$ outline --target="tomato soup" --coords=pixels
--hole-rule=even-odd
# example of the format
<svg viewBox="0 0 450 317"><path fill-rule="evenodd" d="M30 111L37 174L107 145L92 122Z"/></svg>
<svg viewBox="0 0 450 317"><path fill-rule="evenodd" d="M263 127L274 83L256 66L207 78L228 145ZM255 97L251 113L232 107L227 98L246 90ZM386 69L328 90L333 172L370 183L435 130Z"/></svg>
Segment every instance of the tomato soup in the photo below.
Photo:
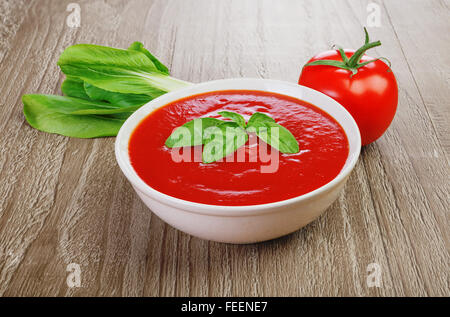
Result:
<svg viewBox="0 0 450 317"><path fill-rule="evenodd" d="M192 96L172 102L156 110L142 120L133 132L129 141L129 153L131 164L141 179L155 190L171 196L193 202L216 205L254 205L275 202L295 197L312 191L326 184L335 178L343 168L349 152L349 145L345 132L335 119L320 109L304 101L280 94L258 91L230 90L210 92ZM260 153L254 150L262 145L252 137L244 146L245 160L226 160L206 164L201 162L201 147L199 152L192 147L192 160L179 162L172 159L171 150L164 145L166 140L176 128L191 120L201 117L221 118L218 113L223 110L236 112L244 116L247 121L254 112L266 113L291 132L299 143L300 152L293 154L283 154L273 149L279 155L275 172L262 172L262 167L271 164L259 158L251 159L251 153Z"/></svg>

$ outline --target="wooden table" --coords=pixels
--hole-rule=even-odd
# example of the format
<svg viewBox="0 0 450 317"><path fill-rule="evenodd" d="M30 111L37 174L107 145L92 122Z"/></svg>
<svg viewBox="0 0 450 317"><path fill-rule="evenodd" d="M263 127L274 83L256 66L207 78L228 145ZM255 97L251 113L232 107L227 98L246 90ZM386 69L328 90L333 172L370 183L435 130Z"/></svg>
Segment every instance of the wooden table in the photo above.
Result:
<svg viewBox="0 0 450 317"><path fill-rule="evenodd" d="M77 43L92 43L125 48L133 41L140 40L167 64L175 77L194 82L234 77L261 77L296 82L302 65L313 55L337 43L347 47L359 47L363 41L362 27L373 10L368 1L234 1L186 0L162 1L77 1L81 9L81 26L73 29L66 24L68 0L0 0L0 294L7 296L118 296L336 296L449 296L449 247L450 55L450 4L448 0L422 1L377 1L381 16L380 27L369 27L371 37L384 43L370 55L390 57L399 85L399 105L395 120L385 135L375 143L365 147L342 195L322 217L294 234L269 242L250 245L229 245L199 240L166 225L144 206L118 168L113 153L114 138L84 140L43 133L33 129L25 122L22 112L21 96L26 93L58 93L63 77L56 64L59 55L67 46ZM66 279L74 276L67 270L70 263L78 264L81 271L81 286L69 288ZM366 281L378 271L381 278L380 288Z"/></svg>

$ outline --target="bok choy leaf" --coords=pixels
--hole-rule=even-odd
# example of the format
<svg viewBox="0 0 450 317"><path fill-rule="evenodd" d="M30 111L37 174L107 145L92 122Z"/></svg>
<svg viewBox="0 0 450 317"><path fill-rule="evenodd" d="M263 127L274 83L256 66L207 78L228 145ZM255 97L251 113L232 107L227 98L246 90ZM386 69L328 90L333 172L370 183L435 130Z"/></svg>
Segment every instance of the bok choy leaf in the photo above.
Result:
<svg viewBox="0 0 450 317"><path fill-rule="evenodd" d="M87 94L84 87L84 82L81 80L77 78L73 77L67 77L61 86L61 90L63 94L70 97L74 97L89 100L90 98Z"/></svg>
<svg viewBox="0 0 450 317"><path fill-rule="evenodd" d="M24 95L22 99L24 106L24 114L29 124L33 127L44 132L55 133L71 137L86 138L113 136L117 134L126 117L132 114L136 107L126 108L115 107L108 104L64 96L42 95ZM121 116L113 116L116 114L122 114ZM123 114L127 115L124 118Z"/></svg>
<svg viewBox="0 0 450 317"><path fill-rule="evenodd" d="M153 99L150 95L134 94L124 94L113 92L107 91L92 85L88 83L84 82L84 90L85 92L91 100L106 101L110 103L118 106L122 106L143 105Z"/></svg>
<svg viewBox="0 0 450 317"><path fill-rule="evenodd" d="M167 67L164 65L154 56L146 49L144 47L142 43L138 42L133 42L135 43L132 43L128 49L128 50L132 50L141 52L145 54L153 63L158 70L163 73L167 75L169 75L169 71Z"/></svg>
<svg viewBox="0 0 450 317"><path fill-rule="evenodd" d="M67 77L60 88L64 96L42 95L24 95L22 99L25 118L32 127L42 131L73 137L84 138L115 136L123 123L134 111L149 101L167 92L184 87L190 83L170 77L168 69L139 42L135 42L126 50L88 44L82 44L69 47L61 54L58 64Z"/></svg>
<svg viewBox="0 0 450 317"><path fill-rule="evenodd" d="M137 94L160 95L164 93L182 88L190 84L188 83L171 77L159 70L148 56L140 51L130 50L124 50L94 45L84 44L70 46L63 52L59 59L58 64L63 72L68 76L76 77L90 84L102 89L114 92L129 94Z"/></svg>

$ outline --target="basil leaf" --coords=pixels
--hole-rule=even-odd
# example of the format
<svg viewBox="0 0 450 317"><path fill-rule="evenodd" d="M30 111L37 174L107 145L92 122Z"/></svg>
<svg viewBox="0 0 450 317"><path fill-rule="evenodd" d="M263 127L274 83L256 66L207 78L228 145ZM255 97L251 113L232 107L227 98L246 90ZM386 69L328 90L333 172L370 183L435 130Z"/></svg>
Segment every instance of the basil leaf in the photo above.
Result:
<svg viewBox="0 0 450 317"><path fill-rule="evenodd" d="M284 127L274 122L260 122L253 126L258 137L282 153L299 153L299 145L297 141L290 131Z"/></svg>
<svg viewBox="0 0 450 317"><path fill-rule="evenodd" d="M299 145L297 141L290 131L281 125L276 123L274 119L267 115L263 113L255 112L251 117L247 125L247 131L256 133L259 138L276 149L282 153L299 153Z"/></svg>
<svg viewBox="0 0 450 317"><path fill-rule="evenodd" d="M108 91L97 87L85 82L84 85L84 89L86 93L91 100L106 101L112 104L125 107L130 106L139 105L143 105L152 100L152 97L148 95L134 94L125 94Z"/></svg>
<svg viewBox="0 0 450 317"><path fill-rule="evenodd" d="M167 67L163 64L145 48L141 42L135 42L133 43L132 43L128 49L128 50L132 50L141 52L145 54L153 63L158 70L163 73L167 75L169 75L169 71Z"/></svg>
<svg viewBox="0 0 450 317"><path fill-rule="evenodd" d="M205 117L207 118L198 118L188 122L177 128L169 137L166 141L165 145L170 148L176 147L193 146L204 144L204 132L207 128L220 125L223 121L213 118Z"/></svg>
<svg viewBox="0 0 450 317"><path fill-rule="evenodd" d="M245 120L243 116L237 113L229 111L223 111L219 112L220 115L226 118L232 119L235 122L241 127L245 129L246 125L246 124Z"/></svg>
<svg viewBox="0 0 450 317"><path fill-rule="evenodd" d="M81 80L77 78L73 77L67 77L64 81L61 86L61 90L64 95L88 100L90 99L88 95L86 93L84 87L84 82Z"/></svg>
<svg viewBox="0 0 450 317"><path fill-rule="evenodd" d="M75 98L58 96L40 95L24 95L22 99L24 106L23 111L26 119L31 126L39 130L51 133L55 133L71 137L84 138L90 138L110 136L116 136L125 119L118 116L125 114L125 116L131 114L131 112L115 115L114 114L106 115L91 114L87 115L72 114L81 111L103 111L107 112L116 110L110 106Z"/></svg>
<svg viewBox="0 0 450 317"><path fill-rule="evenodd" d="M247 125L250 129L250 127L254 127L258 124L262 122L275 122L275 120L269 116L263 113L257 112L255 112L250 118Z"/></svg>
<svg viewBox="0 0 450 317"><path fill-rule="evenodd" d="M234 122L224 122L218 126L211 127L205 130L205 144L203 150L202 157L203 163L211 163L219 160L234 152L248 141L248 135L244 129Z"/></svg>

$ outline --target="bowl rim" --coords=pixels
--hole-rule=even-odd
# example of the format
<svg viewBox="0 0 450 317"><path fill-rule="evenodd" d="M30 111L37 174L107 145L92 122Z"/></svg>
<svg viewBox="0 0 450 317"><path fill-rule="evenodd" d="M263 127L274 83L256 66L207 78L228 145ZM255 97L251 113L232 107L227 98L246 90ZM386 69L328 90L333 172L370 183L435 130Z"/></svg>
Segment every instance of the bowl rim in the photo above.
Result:
<svg viewBox="0 0 450 317"><path fill-rule="evenodd" d="M309 200L331 189L345 179L352 171L359 157L361 149L361 138L359 129L355 121L349 112L345 108L332 98L318 91L308 87L289 82L278 80L255 78L231 78L204 82L197 84L193 84L175 91L169 92L148 102L132 114L124 123L120 129L115 141L115 153L116 159L121 170L136 190L163 204L195 213L214 216L224 216L235 217L269 213L275 210L303 201ZM344 128L349 144L349 153L345 164L337 176L329 182L310 192L291 198L274 202L254 205L240 205L236 206L222 205L216 205L194 202L175 197L161 192L151 187L142 180L132 166L129 157L128 150L125 156L121 147L126 141L127 149L131 135L134 130L142 121L146 117L155 110L165 106L172 102L186 97L204 93L209 91L234 90L240 90L239 88L232 89L228 88L215 88L198 93L193 92L189 93L193 88L200 88L207 86L233 82L253 82L265 83L279 85L284 85L294 88L304 89L313 94L318 94L328 99L337 106L341 108L354 132L357 133L356 138L355 151L350 154L350 139L347 132ZM272 92L300 99L287 93L261 89L250 89L242 88L241 90L250 90ZM307 101L323 111L328 112L312 102ZM342 126L342 122L330 114L338 123Z"/></svg>

